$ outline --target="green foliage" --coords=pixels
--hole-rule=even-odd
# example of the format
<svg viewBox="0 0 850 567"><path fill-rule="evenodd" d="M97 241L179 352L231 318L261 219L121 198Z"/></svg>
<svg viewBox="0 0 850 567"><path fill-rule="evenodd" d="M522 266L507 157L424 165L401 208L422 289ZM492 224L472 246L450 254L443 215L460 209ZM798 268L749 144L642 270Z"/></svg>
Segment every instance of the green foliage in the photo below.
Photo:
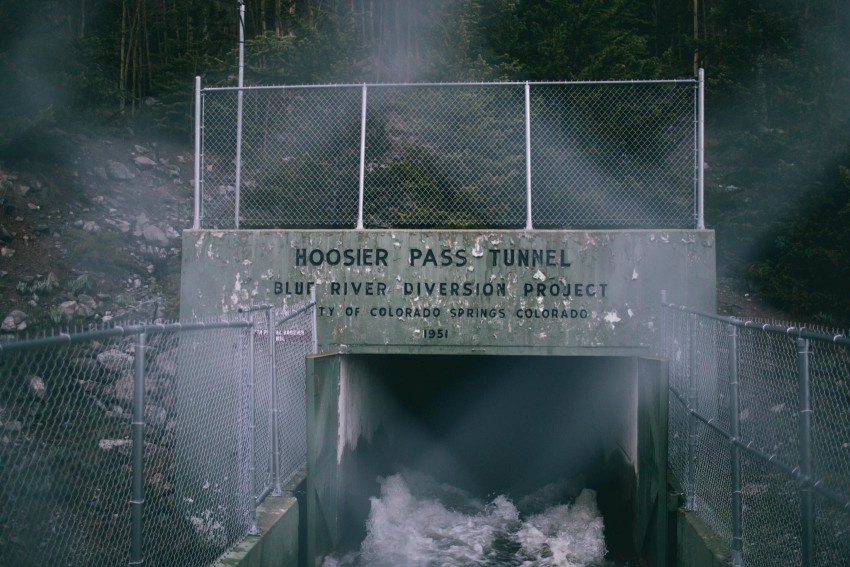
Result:
<svg viewBox="0 0 850 567"><path fill-rule="evenodd" d="M829 314L833 320L845 325L850 321L850 300L847 284L850 279L850 150L846 150L842 156L826 167L821 178L807 186L808 203L797 220L778 236L774 248L765 260L754 265L751 272L763 292L802 316L823 313Z"/></svg>

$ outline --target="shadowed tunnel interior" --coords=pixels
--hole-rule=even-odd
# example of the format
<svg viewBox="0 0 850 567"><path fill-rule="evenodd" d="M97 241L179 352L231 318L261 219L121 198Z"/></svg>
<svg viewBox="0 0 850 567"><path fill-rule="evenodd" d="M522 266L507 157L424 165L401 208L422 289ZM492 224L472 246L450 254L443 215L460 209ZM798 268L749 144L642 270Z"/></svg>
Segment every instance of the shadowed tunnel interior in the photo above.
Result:
<svg viewBox="0 0 850 567"><path fill-rule="evenodd" d="M344 530L340 541L344 547L355 548L365 535L365 520L369 512L369 498L379 493L377 478L406 469L428 474L439 482L459 487L485 500L502 493L516 500L554 482L573 479L576 486L597 489L598 504L605 520L607 544L613 558L633 557L637 402L634 359L626 357L575 357L388 355L353 355L347 357L341 373L340 416L345 443L340 468L344 498Z"/></svg>

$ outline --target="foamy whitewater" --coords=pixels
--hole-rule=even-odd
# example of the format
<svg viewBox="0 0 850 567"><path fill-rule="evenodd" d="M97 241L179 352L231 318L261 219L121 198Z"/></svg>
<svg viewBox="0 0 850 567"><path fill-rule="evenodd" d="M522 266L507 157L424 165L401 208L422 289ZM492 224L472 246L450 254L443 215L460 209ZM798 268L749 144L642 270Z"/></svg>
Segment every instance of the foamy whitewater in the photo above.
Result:
<svg viewBox="0 0 850 567"><path fill-rule="evenodd" d="M561 504L578 490L571 481L552 484L520 500L518 506L502 494L486 504L459 489L439 483L422 474L404 472L380 480L380 498L372 498L366 536L358 553L326 558L323 567L426 567L449 566L580 567L604 565L605 546L603 521L597 507L595 491L583 488L570 504Z"/></svg>

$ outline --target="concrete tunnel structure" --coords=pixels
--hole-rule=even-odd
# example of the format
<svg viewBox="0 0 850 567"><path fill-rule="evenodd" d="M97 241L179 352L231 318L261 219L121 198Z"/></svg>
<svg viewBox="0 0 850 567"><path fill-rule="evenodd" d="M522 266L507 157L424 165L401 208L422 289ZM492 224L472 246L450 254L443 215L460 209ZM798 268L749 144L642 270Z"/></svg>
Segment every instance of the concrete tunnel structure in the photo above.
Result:
<svg viewBox="0 0 850 567"><path fill-rule="evenodd" d="M307 480L300 506L307 510L299 526L311 567L327 553L356 547L363 537L370 496L378 492L377 478L401 466L414 468L478 494L522 493L563 477L584 476L597 491L611 557L665 565L667 540L667 399L666 362L652 357L660 332L660 290L666 290L671 301L708 311L715 310L716 287L714 233L707 230L530 231L271 230L263 231L192 230L184 232L181 317L199 317L229 312L248 304L296 305L315 293L318 353L308 358L305 385L307 396Z"/></svg>

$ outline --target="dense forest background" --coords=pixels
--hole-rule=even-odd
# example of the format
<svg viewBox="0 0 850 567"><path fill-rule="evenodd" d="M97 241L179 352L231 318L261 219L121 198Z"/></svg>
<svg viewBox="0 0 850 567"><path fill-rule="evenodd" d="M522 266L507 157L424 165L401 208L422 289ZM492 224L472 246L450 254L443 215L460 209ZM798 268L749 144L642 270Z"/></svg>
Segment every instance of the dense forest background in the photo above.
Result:
<svg viewBox="0 0 850 567"><path fill-rule="evenodd" d="M280 84L445 81L656 79L692 76L699 65L707 70L707 222L717 230L720 275L741 278L790 311L831 326L850 323L850 35L850 2L843 0L304 0L246 0L246 84ZM60 159L64 139L55 132L102 126L127 125L191 144L192 77L201 75L206 86L236 84L239 2L215 0L4 0L0 5L0 160Z"/></svg>

